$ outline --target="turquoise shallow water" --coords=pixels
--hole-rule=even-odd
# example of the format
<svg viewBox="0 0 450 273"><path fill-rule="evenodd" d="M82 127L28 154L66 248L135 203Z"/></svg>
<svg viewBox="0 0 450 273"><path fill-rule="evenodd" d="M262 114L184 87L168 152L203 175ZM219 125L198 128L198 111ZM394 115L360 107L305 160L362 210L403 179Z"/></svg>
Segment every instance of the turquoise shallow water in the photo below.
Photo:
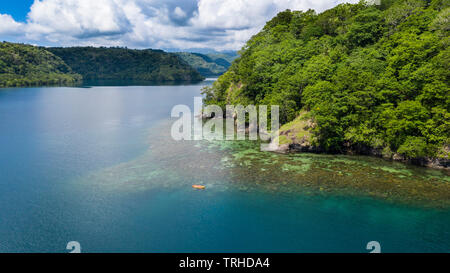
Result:
<svg viewBox="0 0 450 273"><path fill-rule="evenodd" d="M1 89L0 95L0 252L64 252L68 241L79 241L84 252L367 252L366 245L369 241L380 241L383 252L450 252L449 176L443 172L388 162L373 158L317 155L278 155L259 152L254 143L202 142L175 142L170 140L170 109L177 104L192 105L194 96L199 95L202 84L189 86L174 86L66 88L43 88ZM192 190L191 184L203 184L208 187L205 191Z"/></svg>

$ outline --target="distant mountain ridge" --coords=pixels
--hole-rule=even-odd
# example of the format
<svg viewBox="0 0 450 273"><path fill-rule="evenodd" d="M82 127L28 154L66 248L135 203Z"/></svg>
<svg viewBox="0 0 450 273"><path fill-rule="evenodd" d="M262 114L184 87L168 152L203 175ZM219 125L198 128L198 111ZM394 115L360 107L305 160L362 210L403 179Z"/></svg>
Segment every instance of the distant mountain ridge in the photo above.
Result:
<svg viewBox="0 0 450 273"><path fill-rule="evenodd" d="M200 53L178 52L174 54L176 54L193 67L204 77L218 77L224 73L230 68L231 64L238 56L236 52L224 53L212 53L204 54Z"/></svg>
<svg viewBox="0 0 450 273"><path fill-rule="evenodd" d="M211 48L164 48L162 49L166 52L173 53L182 52L197 53L205 55L210 54L225 54L236 55L238 51L236 50L218 50Z"/></svg>

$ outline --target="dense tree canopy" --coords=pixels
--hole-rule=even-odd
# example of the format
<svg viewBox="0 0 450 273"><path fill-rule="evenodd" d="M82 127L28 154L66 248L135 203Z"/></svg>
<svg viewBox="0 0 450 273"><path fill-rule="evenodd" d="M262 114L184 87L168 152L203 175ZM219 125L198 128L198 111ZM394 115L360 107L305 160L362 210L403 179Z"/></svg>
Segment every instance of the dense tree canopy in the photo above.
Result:
<svg viewBox="0 0 450 273"><path fill-rule="evenodd" d="M357 4L343 4L319 14L311 10L305 12L285 10L268 22L262 31L249 40L240 53L241 57L234 62L231 67L211 88L205 89L206 103L222 105L233 104L280 105L281 123L293 121L304 109L317 125L312 130L316 143L329 152L338 152L348 145L363 146L381 149L387 154L397 152L411 158L427 156L449 156L450 130L450 67L449 32L450 0L383 0L379 6L370 5L363 1Z"/></svg>
<svg viewBox="0 0 450 273"><path fill-rule="evenodd" d="M167 53L160 50L135 50L124 48L104 48L84 47L62 48L45 48L22 44L3 42L0 46L0 87L55 85L70 85L92 80L120 80L146 82L194 82L203 80L203 76L187 63L175 54Z"/></svg>
<svg viewBox="0 0 450 273"><path fill-rule="evenodd" d="M0 87L28 86L45 85L66 85L75 83L81 81L81 76L72 72L71 68L64 63L60 58L45 50L34 46L2 42L0 45Z"/></svg>
<svg viewBox="0 0 450 273"><path fill-rule="evenodd" d="M193 82L203 80L202 76L188 64L176 55L158 50L138 50L123 48L107 48L103 47L99 48L91 47L74 47L70 48L48 48L49 51L58 56L63 60L76 72L82 75L84 80L125 80L142 81L163 82L174 81L172 82L183 81Z"/></svg>

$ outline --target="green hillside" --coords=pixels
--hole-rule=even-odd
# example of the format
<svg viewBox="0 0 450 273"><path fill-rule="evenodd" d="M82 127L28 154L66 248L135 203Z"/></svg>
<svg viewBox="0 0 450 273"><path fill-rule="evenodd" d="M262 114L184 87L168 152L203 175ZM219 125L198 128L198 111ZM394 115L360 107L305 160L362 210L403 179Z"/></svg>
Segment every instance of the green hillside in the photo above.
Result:
<svg viewBox="0 0 450 273"><path fill-rule="evenodd" d="M449 29L450 5L449 0L382 0L379 6L370 5L363 2L356 4L343 4L319 14L311 10L305 12L288 10L280 13L265 25L263 30L249 41L240 52L241 57L234 62L229 70L210 88L205 89L206 103L224 106L228 104L253 104L280 105L281 123L286 124L281 133L285 143L300 142L288 129L298 127L299 122L306 124L295 132L326 152L336 152L377 150L388 158L398 154L407 158L435 157L448 159L450 152L450 70Z"/></svg>
<svg viewBox="0 0 450 273"><path fill-rule="evenodd" d="M216 53L205 54L195 53L181 52L176 54L193 67L201 74L206 77L216 77L221 75L227 71L231 65L232 61L238 56L234 54Z"/></svg>
<svg viewBox="0 0 450 273"><path fill-rule="evenodd" d="M49 52L44 49L28 45L3 42L0 45L0 87L30 86L49 85L69 85L81 81L81 76L72 72L71 68L64 63L60 58Z"/></svg>
<svg viewBox="0 0 450 273"><path fill-rule="evenodd" d="M69 48L48 48L49 51L58 56L63 60L76 72L82 75L84 80L125 80L140 81L163 82L194 82L203 80L203 77L194 69L176 55L164 52L160 50L138 50L123 48L107 48L103 47L99 48L89 47L73 47Z"/></svg>

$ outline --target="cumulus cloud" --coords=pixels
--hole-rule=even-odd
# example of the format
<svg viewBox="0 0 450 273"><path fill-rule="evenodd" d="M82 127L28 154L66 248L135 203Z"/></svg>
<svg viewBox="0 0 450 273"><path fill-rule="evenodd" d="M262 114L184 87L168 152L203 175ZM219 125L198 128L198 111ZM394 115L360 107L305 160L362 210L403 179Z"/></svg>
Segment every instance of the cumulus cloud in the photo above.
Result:
<svg viewBox="0 0 450 273"><path fill-rule="evenodd" d="M306 10L312 8L319 12L343 2L358 2L358 0L187 0L181 1L173 0L35 0L29 12L27 22L21 23L17 22L9 15L0 15L0 35L9 35L16 34L24 41L66 46L74 45L115 46L124 46L140 48L213 48L217 50L238 49L253 35L257 33L263 26L269 20L279 12L286 9L297 10Z"/></svg>
<svg viewBox="0 0 450 273"><path fill-rule="evenodd" d="M0 14L0 35L19 35L22 27L22 24L15 21L10 15L4 14Z"/></svg>
<svg viewBox="0 0 450 273"><path fill-rule="evenodd" d="M181 19L186 18L187 15L186 14L183 9L182 9L178 6L177 6L174 11L175 18L176 17Z"/></svg>
<svg viewBox="0 0 450 273"><path fill-rule="evenodd" d="M45 39L56 42L67 37L71 40L76 39L88 39L94 37L111 36L123 34L132 30L131 25L127 18L124 8L120 5L119 1L111 0L46 0L42 1L35 1L28 15L27 28L27 37L34 39Z"/></svg>

